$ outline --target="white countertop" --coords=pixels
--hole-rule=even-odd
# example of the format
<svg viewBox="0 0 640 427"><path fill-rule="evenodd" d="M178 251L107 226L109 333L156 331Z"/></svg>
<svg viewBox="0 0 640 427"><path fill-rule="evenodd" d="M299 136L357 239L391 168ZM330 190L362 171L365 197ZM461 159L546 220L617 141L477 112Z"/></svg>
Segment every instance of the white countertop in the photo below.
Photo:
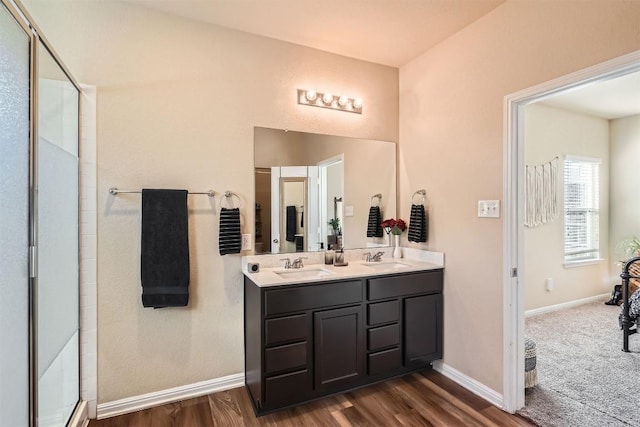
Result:
<svg viewBox="0 0 640 427"><path fill-rule="evenodd" d="M444 256L440 253L404 248L404 258L395 259L390 257L390 251L386 251L381 262L363 262L363 253L370 250L361 250L345 251L345 258L348 262L348 266L325 265L322 261L323 253L299 253L251 256L242 257L242 269L244 274L259 287L281 286L290 284L320 282L366 277L441 269L444 267ZM292 260L300 256L305 257L303 269L285 269L282 265L282 258L288 258ZM260 271L256 273L249 273L247 267L249 262L260 263Z"/></svg>

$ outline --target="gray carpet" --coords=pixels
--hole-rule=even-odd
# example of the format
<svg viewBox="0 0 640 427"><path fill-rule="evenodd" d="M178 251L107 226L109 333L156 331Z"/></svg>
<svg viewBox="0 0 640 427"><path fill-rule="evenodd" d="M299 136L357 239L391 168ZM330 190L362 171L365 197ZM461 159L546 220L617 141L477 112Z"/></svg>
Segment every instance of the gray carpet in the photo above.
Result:
<svg viewBox="0 0 640 427"><path fill-rule="evenodd" d="M526 407L517 412L544 427L580 426L584 427L627 426L640 426L640 334L632 335L630 339L630 353L622 352L622 332L618 326L619 307L603 305L604 300L557 312L534 316L526 319L526 335L537 342L537 362L539 385L527 390L525 394Z"/></svg>

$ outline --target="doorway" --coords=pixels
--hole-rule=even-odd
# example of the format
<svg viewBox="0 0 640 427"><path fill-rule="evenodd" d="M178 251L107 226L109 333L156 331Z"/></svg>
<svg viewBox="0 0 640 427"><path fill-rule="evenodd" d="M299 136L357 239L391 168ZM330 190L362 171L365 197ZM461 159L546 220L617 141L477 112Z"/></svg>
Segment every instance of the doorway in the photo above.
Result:
<svg viewBox="0 0 640 427"><path fill-rule="evenodd" d="M504 118L505 128L504 177L503 189L506 211L504 229L503 296L504 294L503 347L504 358L503 409L512 413L524 406L524 283L523 279L524 253L523 243L525 211L524 204L524 121L525 107L532 103L597 82L603 81L640 71L640 51L638 51L510 95L505 97Z"/></svg>

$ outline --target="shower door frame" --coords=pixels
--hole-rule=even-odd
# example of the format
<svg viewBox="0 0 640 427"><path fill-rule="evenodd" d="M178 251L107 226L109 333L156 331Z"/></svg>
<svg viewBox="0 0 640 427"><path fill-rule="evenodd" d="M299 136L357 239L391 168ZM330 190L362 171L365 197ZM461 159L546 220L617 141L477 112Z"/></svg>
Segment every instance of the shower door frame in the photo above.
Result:
<svg viewBox="0 0 640 427"><path fill-rule="evenodd" d="M37 349L38 338L37 317L37 287L38 283L37 272L37 244L38 196L36 191L38 164L38 152L37 148L38 134L38 91L39 87L38 64L39 49L43 46L68 79L78 92L78 104L83 91L81 87L64 64L24 6L17 0L0 0L3 5L29 37L30 41L30 73L29 134L29 270L29 304L28 309L29 313L29 420L30 426L38 426L38 391L39 383ZM80 181L80 106L78 112L78 165L76 173ZM81 402L81 390L79 386L78 401L67 423L75 418ZM80 387L81 377L80 372L81 346L79 341L78 348L78 382ZM80 266L80 236L78 232L78 256L77 265L79 274ZM78 297L77 306L79 323L78 331L81 323L80 308L80 297ZM78 214L80 211L80 194L78 190ZM80 287L80 281L78 277L78 291Z"/></svg>

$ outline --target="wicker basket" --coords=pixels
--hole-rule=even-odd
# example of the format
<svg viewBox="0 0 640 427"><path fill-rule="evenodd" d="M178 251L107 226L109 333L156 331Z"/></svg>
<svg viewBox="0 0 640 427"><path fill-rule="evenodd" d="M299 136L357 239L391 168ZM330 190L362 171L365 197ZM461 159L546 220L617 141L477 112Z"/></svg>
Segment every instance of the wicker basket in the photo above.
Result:
<svg viewBox="0 0 640 427"><path fill-rule="evenodd" d="M525 338L525 388L529 388L534 386L538 384L537 371L537 346L535 341L529 338Z"/></svg>

